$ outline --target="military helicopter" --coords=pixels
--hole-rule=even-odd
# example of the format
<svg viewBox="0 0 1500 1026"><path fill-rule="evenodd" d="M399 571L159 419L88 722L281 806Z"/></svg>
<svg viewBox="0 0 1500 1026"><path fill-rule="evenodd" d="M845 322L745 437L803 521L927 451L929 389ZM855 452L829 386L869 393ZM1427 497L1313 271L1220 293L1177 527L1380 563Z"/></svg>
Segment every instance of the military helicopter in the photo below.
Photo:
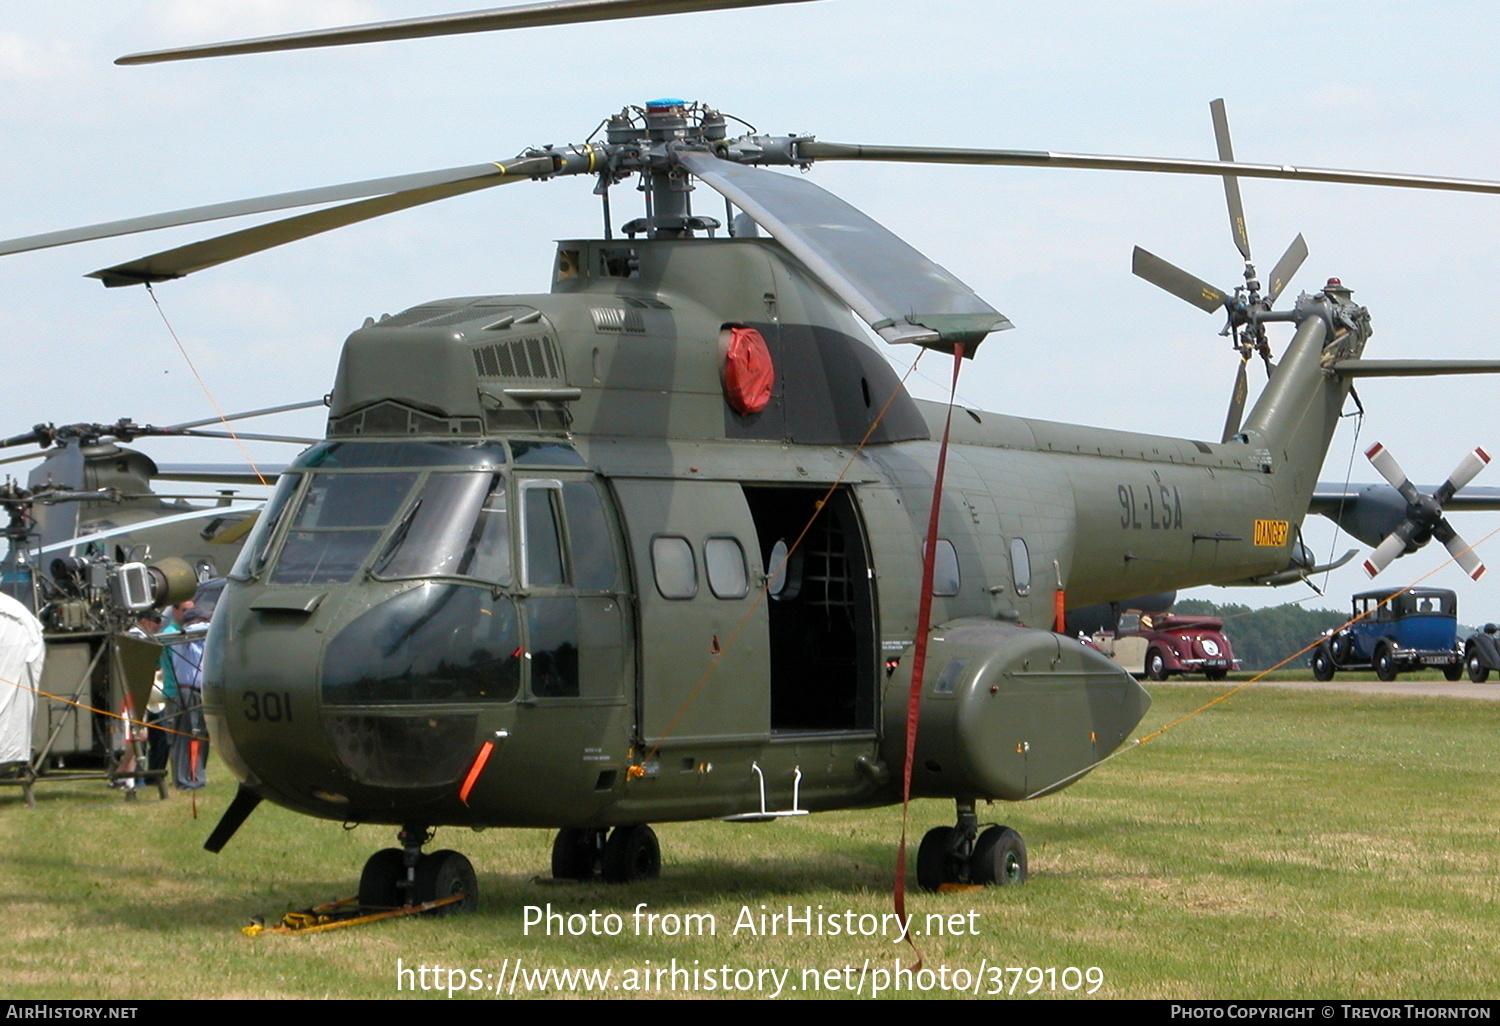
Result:
<svg viewBox="0 0 1500 1026"><path fill-rule="evenodd" d="M230 437L228 433L205 426L322 405L314 400L162 427L122 419L112 423L44 424L0 441L0 447L41 446L43 459L29 472L25 486L10 480L0 489L0 506L7 514L7 549L0 561L0 588L40 618L48 653L32 716L30 758L2 780L22 788L29 805L37 782L85 779L155 783L162 798L167 794L162 775L118 758L136 747L109 712L129 708L143 715L160 648L124 634L145 610L192 598L201 583L220 576L232 564L264 498L234 496L246 486L263 486L282 469L202 464L159 465L143 452L123 444L142 437ZM235 486L204 506L187 500L204 496L163 495L152 488L156 480ZM239 431L236 438L308 445L313 439ZM37 453L27 452L0 462L35 461Z"/></svg>
<svg viewBox="0 0 1500 1026"><path fill-rule="evenodd" d="M606 117L603 138L526 150L509 160L218 205L1 243L3 253L316 203L342 204L96 271L107 286L163 281L373 216L500 184L588 175L606 208L604 237L559 242L549 293L439 299L366 324L346 341L330 401L327 438L288 467L235 565L209 640L209 704L220 748L243 784L208 845L220 850L263 798L323 819L397 825L401 845L372 855L360 880L364 904L410 904L476 892L472 866L456 851L422 852L438 825L557 827L553 875L626 881L656 876L661 861L651 822L704 818L762 820L899 801L908 766L914 794L955 800L955 824L930 830L917 854L919 884L1019 882L1027 871L1024 841L1000 824L980 830L977 801L1026 799L1067 787L1125 740L1150 700L1115 664L1057 631L1069 609L1203 583L1296 581L1317 570L1296 537L1353 378L1379 370L1363 359L1371 319L1339 280L1274 311L1288 267L1263 294L1253 276L1218 300L1240 353L1260 351L1260 325L1282 321L1295 329L1256 404L1217 444L959 410L914 400L866 335L963 359L1009 322L957 279L868 217L804 179L764 170L836 159L1143 170L1500 192L1496 183L1232 162L835 144L800 135L731 134L726 116L705 105L664 99ZM128 58L131 62L728 6L627 1L549 4ZM645 212L615 230L609 190L635 177ZM905 698L917 675L921 728L907 759ZM692 205L695 181L726 200L724 221ZM948 477L929 533L934 477L946 452ZM1159 263L1146 273L1161 285L1191 280ZM918 630L922 592L934 603L930 635ZM1400 373L1453 372L1455 362L1427 361ZM929 643L925 674L912 670L918 641Z"/></svg>

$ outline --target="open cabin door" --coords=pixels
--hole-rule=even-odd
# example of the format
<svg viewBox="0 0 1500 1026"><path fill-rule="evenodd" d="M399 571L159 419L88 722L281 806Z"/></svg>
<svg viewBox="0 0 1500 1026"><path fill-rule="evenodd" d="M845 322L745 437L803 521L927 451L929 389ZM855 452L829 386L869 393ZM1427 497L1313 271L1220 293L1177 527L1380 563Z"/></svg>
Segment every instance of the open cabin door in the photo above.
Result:
<svg viewBox="0 0 1500 1026"><path fill-rule="evenodd" d="M640 684L637 715L641 739L648 745L668 736L673 740L755 741L767 739L771 728L770 664L767 640L767 609L760 596L764 573L754 522L740 484L734 482L616 479L612 483L624 515L635 574L640 616Z"/></svg>

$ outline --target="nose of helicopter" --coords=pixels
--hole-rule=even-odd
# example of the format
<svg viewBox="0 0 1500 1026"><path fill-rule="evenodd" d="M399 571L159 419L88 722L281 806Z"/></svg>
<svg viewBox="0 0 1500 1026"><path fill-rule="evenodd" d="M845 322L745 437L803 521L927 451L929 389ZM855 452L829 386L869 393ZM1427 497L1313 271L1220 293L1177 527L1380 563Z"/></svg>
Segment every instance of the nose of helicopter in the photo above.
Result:
<svg viewBox="0 0 1500 1026"><path fill-rule="evenodd" d="M210 642L208 707L227 762L244 783L280 803L327 818L378 819L398 802L407 815L424 802L449 802L476 753L478 734L493 732L493 720L519 689L519 636L512 601L489 590L425 581L401 590L365 586L340 592L276 594L252 588L227 598Z"/></svg>

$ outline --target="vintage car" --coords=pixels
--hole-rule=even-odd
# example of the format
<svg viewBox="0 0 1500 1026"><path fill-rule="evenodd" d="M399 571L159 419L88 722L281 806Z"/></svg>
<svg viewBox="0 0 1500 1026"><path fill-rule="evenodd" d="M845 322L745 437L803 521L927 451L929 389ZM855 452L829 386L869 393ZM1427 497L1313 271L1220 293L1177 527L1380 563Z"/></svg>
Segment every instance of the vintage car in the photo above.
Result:
<svg viewBox="0 0 1500 1026"><path fill-rule="evenodd" d="M1491 671L1500 671L1500 627L1493 623L1486 623L1480 632L1473 635L1465 642L1464 653L1464 664L1470 680L1475 683L1484 683L1488 678Z"/></svg>
<svg viewBox="0 0 1500 1026"><path fill-rule="evenodd" d="M1465 668L1465 650L1457 641L1456 596L1452 590L1414 587L1406 590L1388 589L1357 594L1353 598L1354 622L1322 639L1310 658L1316 680L1330 681L1338 670L1372 668L1381 681L1393 681L1399 673L1428 666L1441 668L1447 680L1458 680Z"/></svg>
<svg viewBox="0 0 1500 1026"><path fill-rule="evenodd" d="M1229 671L1240 666L1224 633L1222 618L1204 615L1168 614L1142 614L1131 612L1122 615L1117 629L1107 643L1108 653L1128 671L1156 681L1166 680L1169 676L1201 672L1210 680L1223 680ZM1096 636L1096 645L1103 649L1107 646Z"/></svg>

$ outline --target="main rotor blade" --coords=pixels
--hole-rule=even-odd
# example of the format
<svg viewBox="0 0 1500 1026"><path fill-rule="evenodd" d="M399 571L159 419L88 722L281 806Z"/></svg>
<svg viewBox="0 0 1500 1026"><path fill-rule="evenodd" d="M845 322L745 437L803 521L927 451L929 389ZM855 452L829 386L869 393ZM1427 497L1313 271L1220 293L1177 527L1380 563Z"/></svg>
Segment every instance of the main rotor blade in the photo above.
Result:
<svg viewBox="0 0 1500 1026"><path fill-rule="evenodd" d="M196 207L8 240L0 241L0 255L29 251L207 221L360 198L401 193L411 190L513 173L524 160L507 165L489 163L410 174L296 191Z"/></svg>
<svg viewBox="0 0 1500 1026"><path fill-rule="evenodd" d="M174 279L228 261L328 231L404 209L479 190L531 178L552 166L550 158L530 158L507 165L489 165L489 175L399 192L287 218L168 250L88 274L101 280L107 288ZM498 168L537 168L508 173Z"/></svg>
<svg viewBox="0 0 1500 1026"><path fill-rule="evenodd" d="M1267 303L1272 305L1308 255L1308 248L1300 232L1273 268L1268 280Z"/></svg>
<svg viewBox="0 0 1500 1026"><path fill-rule="evenodd" d="M1008 319L984 302L964 283L858 209L803 178L739 165L697 151L679 154L684 167L739 208L797 257L817 278L888 342L908 342L950 350L954 342L963 342L970 357L987 333L1013 327Z"/></svg>
<svg viewBox="0 0 1500 1026"><path fill-rule="evenodd" d="M811 140L797 142L796 156L813 160L864 160L975 165L1052 167L1207 175L1235 174L1244 177L1500 194L1500 181L1451 178L1380 172L1166 158L1097 155L1018 150L994 150L847 144Z"/></svg>
<svg viewBox="0 0 1500 1026"><path fill-rule="evenodd" d="M1223 180L1232 233L1236 245L1245 261L1251 261L1251 254L1238 180L1234 174L1223 174ZM1219 161L1233 164L1234 159L1224 100L1214 99L1210 104L1216 139Z"/></svg>
<svg viewBox="0 0 1500 1026"><path fill-rule="evenodd" d="M120 57L114 62L119 65L136 65L208 57L356 44L467 33L631 18L799 2L806 0L547 0L543 2L509 7L367 24L139 53Z"/></svg>
<svg viewBox="0 0 1500 1026"><path fill-rule="evenodd" d="M1132 272L1137 275L1206 312L1213 313L1223 309L1226 298L1225 293L1197 277L1137 246L1133 251Z"/></svg>
<svg viewBox="0 0 1500 1026"><path fill-rule="evenodd" d="M323 398L234 413L222 417L218 416L170 425L161 430L170 432L239 420L246 419L326 405Z"/></svg>

